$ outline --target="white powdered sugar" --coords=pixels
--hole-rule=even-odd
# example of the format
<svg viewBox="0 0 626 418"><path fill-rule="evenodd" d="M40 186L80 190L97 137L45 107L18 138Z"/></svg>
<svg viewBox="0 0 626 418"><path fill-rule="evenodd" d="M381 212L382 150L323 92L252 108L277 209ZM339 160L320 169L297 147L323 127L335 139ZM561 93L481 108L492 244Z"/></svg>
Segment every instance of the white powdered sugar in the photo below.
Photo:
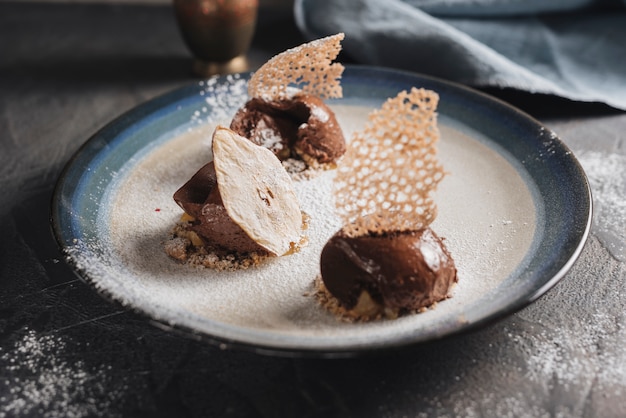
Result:
<svg viewBox="0 0 626 418"><path fill-rule="evenodd" d="M32 416L74 418L112 414L108 407L117 403L124 395L123 381L116 384L118 391L110 391L110 385L102 383L108 379L107 368L90 369L79 359L67 355L68 342L62 338L49 334L40 334L32 330L26 330L26 334L11 347L0 348L0 361L5 365L0 382L0 418L11 417L28 417ZM97 403L92 400L98 399Z"/></svg>
<svg viewBox="0 0 626 418"><path fill-rule="evenodd" d="M330 117L328 113L322 108L318 106L316 106L312 108L312 110L311 117L318 120L323 123L327 122L328 121Z"/></svg>
<svg viewBox="0 0 626 418"><path fill-rule="evenodd" d="M273 129L269 128L263 119L258 122L256 129L257 140L260 140L259 144L271 150L276 153L283 149L282 137Z"/></svg>
<svg viewBox="0 0 626 418"><path fill-rule="evenodd" d="M224 80L218 77L214 77L209 79L200 81L199 85L201 88L199 94L204 97L205 105L196 110L192 116L192 122L197 125L202 125L208 122L219 122L224 123L228 126L233 115L233 111L245 103L247 96L247 88L248 84L246 79L242 78L240 74L232 74L224 76Z"/></svg>
<svg viewBox="0 0 626 418"><path fill-rule="evenodd" d="M622 262L626 262L626 246L622 243L626 242L626 156L615 154L609 154L601 152L586 152L579 155L579 160L587 175L592 191L594 203L594 225L596 233L613 256Z"/></svg>
<svg viewBox="0 0 626 418"><path fill-rule="evenodd" d="M588 324L576 336L577 344L573 345L574 338L571 330L557 328L530 336L527 343L533 344L532 354L528 359L528 377L538 383L542 383L549 379L554 379L566 390L585 380L584 376L596 376L597 381L603 385L612 387L619 386L626 389L626 349L621 345L617 343L608 350L602 346L623 340L624 330L616 329L614 317L603 313L595 313ZM610 357L604 353L611 353Z"/></svg>

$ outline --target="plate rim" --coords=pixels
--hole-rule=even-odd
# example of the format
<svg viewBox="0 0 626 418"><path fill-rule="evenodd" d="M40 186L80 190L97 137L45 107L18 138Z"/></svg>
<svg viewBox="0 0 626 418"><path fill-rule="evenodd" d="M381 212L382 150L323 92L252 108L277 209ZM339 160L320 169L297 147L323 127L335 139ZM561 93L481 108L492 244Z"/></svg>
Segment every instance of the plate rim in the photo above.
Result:
<svg viewBox="0 0 626 418"><path fill-rule="evenodd" d="M70 241L64 234L61 212L65 196L64 189L70 172L89 148L117 127L126 125L147 116L154 115L172 105L172 100L180 101L187 97L187 93L196 92L200 82L189 83L159 95L127 110L105 124L92 135L77 149L64 166L55 184L50 203L50 221L53 237L62 254L65 261L76 275L110 303L116 304L141 316L157 327L208 342L221 348L237 348L270 355L296 357L350 357L409 348L468 333L497 322L534 302L555 286L566 274L578 259L589 236L592 222L593 210L592 194L589 182L583 168L564 142L540 122L525 112L502 100L468 86L435 77L409 71L377 66L347 64L344 76L367 77L372 75L399 76L442 86L473 98L478 98L502 112L507 112L540 130L545 130L564 152L563 157L568 157L568 162L579 175L576 179L587 193L580 198L585 205L584 225L578 233L570 253L566 255L557 272L530 293L517 298L496 312L472 322L460 325L427 339L405 338L395 339L385 344L366 345L361 343L351 344L345 347L317 348L266 345L207 334L188 325L156 318L147 311L123 302L123 297L111 294L107 289L99 288L91 277L84 272L68 252ZM253 72L237 73L238 76L247 77ZM223 79L233 75L223 75L212 78Z"/></svg>

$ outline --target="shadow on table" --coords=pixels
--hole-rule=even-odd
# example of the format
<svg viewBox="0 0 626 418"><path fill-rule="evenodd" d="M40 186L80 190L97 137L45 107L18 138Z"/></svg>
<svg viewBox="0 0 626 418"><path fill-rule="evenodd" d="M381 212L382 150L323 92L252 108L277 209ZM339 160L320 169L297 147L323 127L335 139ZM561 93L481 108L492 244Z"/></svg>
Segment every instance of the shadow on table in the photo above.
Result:
<svg viewBox="0 0 626 418"><path fill-rule="evenodd" d="M531 93L512 89L488 88L483 88L479 90L493 96L510 104L538 119L554 119L564 117L569 119L577 117L594 117L604 115L622 114L624 112L602 103L596 102L579 102L556 96L544 94Z"/></svg>
<svg viewBox="0 0 626 418"><path fill-rule="evenodd" d="M47 82L51 84L58 83L80 86L87 83L100 85L143 82L150 83L170 82L193 78L191 72L191 58L184 56L156 56L136 54L132 55L122 54L99 54L81 58L73 57L56 57L47 61L44 66L39 63L21 63L15 66L6 66L3 70L6 83L12 79L18 80L37 80L37 86Z"/></svg>

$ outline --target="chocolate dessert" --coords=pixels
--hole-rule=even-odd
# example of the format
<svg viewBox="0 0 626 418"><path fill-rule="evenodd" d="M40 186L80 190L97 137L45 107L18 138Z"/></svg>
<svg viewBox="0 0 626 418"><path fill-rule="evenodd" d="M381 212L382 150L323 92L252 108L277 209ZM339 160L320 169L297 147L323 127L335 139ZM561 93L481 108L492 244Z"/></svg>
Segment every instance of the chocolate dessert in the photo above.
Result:
<svg viewBox="0 0 626 418"><path fill-rule="evenodd" d="M205 165L174 193L174 200L184 211L181 221L175 227L171 238L166 244L165 249L170 256L180 261L199 260L196 264L223 269L225 257L235 263L230 267L247 267L258 263L264 258L284 255L297 251L304 242L303 231L305 227L306 216L301 212L291 178L271 151L255 144L227 128L218 126L214 133L212 141L213 160Z"/></svg>
<svg viewBox="0 0 626 418"><path fill-rule="evenodd" d="M433 193L444 175L443 167L437 162L435 145L439 138L436 120L437 93L428 90L413 88L385 101L382 108L370 113L364 130L355 133L337 174L335 182L335 199L337 212L344 221L344 227L330 238L323 249L320 260L321 280L317 281L317 298L323 305L341 317L356 320L370 320L383 317L394 318L404 314L421 311L450 296L452 287L458 280L455 264L443 242L430 227L436 216L436 208Z"/></svg>
<svg viewBox="0 0 626 418"><path fill-rule="evenodd" d="M336 298L344 308L359 317L383 314L388 317L395 317L409 311L416 311L448 297L450 288L457 280L455 264L441 240L429 227L418 231L394 232L381 235L363 235L352 238L342 231L334 235L325 246L321 255L321 272L326 289Z"/></svg>
<svg viewBox="0 0 626 418"><path fill-rule="evenodd" d="M221 253L227 252L268 254L266 250L248 236L240 226L233 222L224 205L217 182L214 162L211 161L200 169L191 179L175 192L173 197L176 202L186 213L187 230L195 232L201 240L202 244L210 247L215 251Z"/></svg>
<svg viewBox="0 0 626 418"><path fill-rule="evenodd" d="M344 136L333 111L318 97L302 93L298 93L293 96L269 101L258 98L251 99L236 113L231 123L230 128L239 134L249 139L258 145L264 146L272 151L282 160L289 158L300 158L310 165L333 163L345 153L346 148Z"/></svg>
<svg viewBox="0 0 626 418"><path fill-rule="evenodd" d="M342 97L342 90L339 82L344 68L341 64L332 62L340 51L344 34L340 33L335 35L313 41L285 51L271 59L252 75L249 83L248 92L250 99L236 113L229 127L239 134L271 150L282 160L294 159L303 161L306 166L312 168L331 168L346 151L345 138L333 111L325 104L324 99Z"/></svg>

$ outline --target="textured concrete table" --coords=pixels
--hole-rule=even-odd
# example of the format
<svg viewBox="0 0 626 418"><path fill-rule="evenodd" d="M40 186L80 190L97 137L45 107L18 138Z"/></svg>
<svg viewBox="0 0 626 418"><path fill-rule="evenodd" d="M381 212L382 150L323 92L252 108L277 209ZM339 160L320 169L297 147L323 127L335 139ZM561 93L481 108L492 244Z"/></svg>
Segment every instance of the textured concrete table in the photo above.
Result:
<svg viewBox="0 0 626 418"><path fill-rule="evenodd" d="M49 229L49 198L62 166L89 136L121 113L150 98L194 80L189 72L190 56L182 42L169 5L117 5L0 3L0 250L0 417L31 416L267 416L392 416L592 416L617 417L626 415L626 115L598 105L580 104L510 92L497 93L540 119L567 143L588 173L596 207L592 234L575 266L556 287L534 304L500 322L476 332L387 356L337 360L274 358L241 351L227 351L162 330L124 310L106 302L61 262ZM276 53L302 42L288 11L263 10L250 58L255 67ZM270 28L281 27L285 31L272 37Z"/></svg>

